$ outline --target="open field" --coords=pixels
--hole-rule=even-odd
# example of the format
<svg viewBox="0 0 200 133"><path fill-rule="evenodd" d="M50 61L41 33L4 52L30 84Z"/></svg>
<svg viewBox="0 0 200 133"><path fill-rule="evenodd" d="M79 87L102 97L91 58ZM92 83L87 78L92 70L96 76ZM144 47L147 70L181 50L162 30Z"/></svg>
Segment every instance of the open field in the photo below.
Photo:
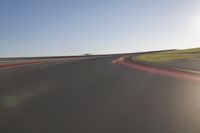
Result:
<svg viewBox="0 0 200 133"><path fill-rule="evenodd" d="M136 57L137 60L142 61L156 63L160 63L173 61L178 60L184 59L188 59L200 57L200 48L194 48L192 49L179 50L173 51L160 52L154 53L146 54Z"/></svg>

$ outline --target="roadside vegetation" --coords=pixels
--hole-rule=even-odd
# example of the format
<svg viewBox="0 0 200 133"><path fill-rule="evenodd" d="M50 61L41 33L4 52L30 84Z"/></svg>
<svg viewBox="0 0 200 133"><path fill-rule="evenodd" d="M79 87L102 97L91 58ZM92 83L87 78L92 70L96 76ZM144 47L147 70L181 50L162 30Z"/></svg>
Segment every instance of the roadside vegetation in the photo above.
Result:
<svg viewBox="0 0 200 133"><path fill-rule="evenodd" d="M160 52L148 54L143 55L136 57L137 60L142 61L148 62L159 63L172 61L177 60L184 59L188 59L193 58L200 57L200 48L193 48L193 49L177 50L174 51Z"/></svg>

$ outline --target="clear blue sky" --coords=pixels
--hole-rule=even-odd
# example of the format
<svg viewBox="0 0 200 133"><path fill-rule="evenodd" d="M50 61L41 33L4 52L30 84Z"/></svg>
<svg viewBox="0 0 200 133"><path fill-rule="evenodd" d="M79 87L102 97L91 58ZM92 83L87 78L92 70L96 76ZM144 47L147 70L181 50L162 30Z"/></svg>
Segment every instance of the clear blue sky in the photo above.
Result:
<svg viewBox="0 0 200 133"><path fill-rule="evenodd" d="M97 54L112 53L133 52L162 49L200 47L200 4L199 0L0 0L0 57L13 56L33 56L72 55L88 53Z"/></svg>

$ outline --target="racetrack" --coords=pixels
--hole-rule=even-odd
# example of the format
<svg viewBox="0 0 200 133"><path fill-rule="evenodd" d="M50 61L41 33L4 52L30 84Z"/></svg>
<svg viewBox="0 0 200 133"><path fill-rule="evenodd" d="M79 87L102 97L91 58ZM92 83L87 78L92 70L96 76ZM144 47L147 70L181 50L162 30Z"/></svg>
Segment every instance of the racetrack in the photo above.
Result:
<svg viewBox="0 0 200 133"><path fill-rule="evenodd" d="M112 61L121 56L117 55L103 56L105 57L69 60L66 59L57 61L35 64L25 65L18 67L0 68L0 94L1 98L0 113L0 132L5 133L95 133L200 133L200 84L180 79L177 79L140 71L136 69L129 68L122 65L113 64Z"/></svg>

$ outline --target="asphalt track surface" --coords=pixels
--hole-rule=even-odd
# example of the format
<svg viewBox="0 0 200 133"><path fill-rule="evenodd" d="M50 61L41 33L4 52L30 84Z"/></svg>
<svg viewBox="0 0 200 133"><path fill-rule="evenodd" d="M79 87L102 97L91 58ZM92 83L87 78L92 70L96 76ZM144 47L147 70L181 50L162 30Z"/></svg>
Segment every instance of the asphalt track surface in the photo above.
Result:
<svg viewBox="0 0 200 133"><path fill-rule="evenodd" d="M89 59L71 60L65 60L20 66L21 67L0 68L0 132L3 133L200 133L200 83L191 82L189 81L162 76L136 70L125 66L111 63L119 56L108 56Z"/></svg>

